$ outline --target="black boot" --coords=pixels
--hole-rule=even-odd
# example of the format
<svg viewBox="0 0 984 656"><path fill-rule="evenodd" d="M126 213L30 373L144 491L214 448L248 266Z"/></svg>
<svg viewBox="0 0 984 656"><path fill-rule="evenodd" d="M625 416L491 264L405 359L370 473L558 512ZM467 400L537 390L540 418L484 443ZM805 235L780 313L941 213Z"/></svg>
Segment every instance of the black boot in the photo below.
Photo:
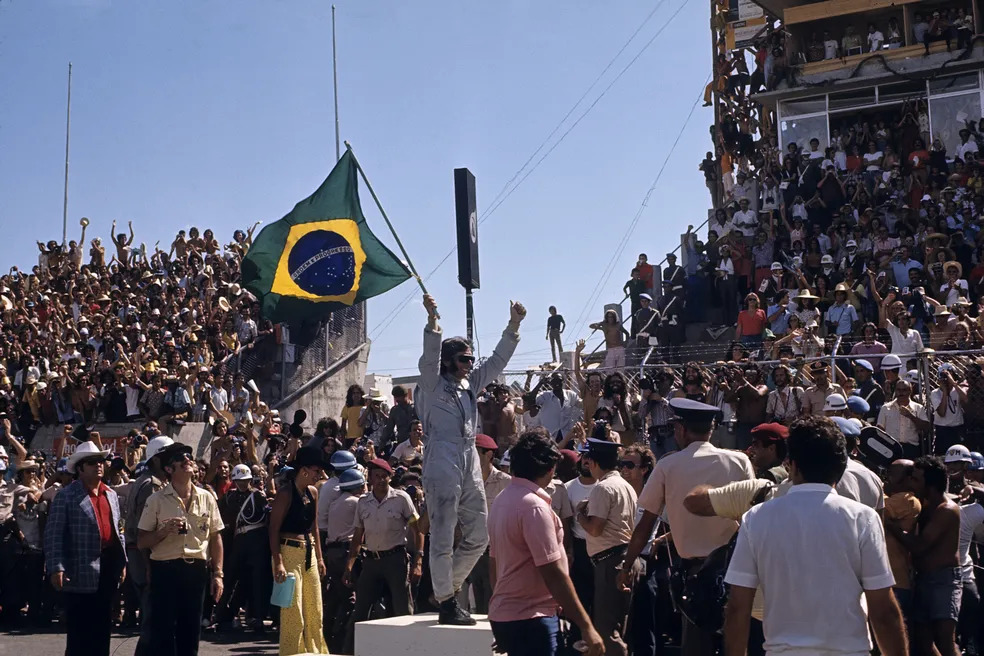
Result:
<svg viewBox="0 0 984 656"><path fill-rule="evenodd" d="M471 615L459 606L455 597L451 598L440 603L439 608L439 624L444 625L448 625L471 626L477 624Z"/></svg>

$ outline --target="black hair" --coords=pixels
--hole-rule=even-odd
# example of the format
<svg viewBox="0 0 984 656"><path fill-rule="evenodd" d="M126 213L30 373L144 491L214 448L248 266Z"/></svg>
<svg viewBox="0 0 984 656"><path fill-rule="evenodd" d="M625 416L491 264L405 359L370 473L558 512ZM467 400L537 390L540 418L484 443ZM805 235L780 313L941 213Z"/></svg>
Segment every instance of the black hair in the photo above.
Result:
<svg viewBox="0 0 984 656"><path fill-rule="evenodd" d="M340 428L338 422L332 418L324 417L317 422L316 429L316 433L326 437L334 438L339 436Z"/></svg>
<svg viewBox="0 0 984 656"><path fill-rule="evenodd" d="M788 453L788 448L787 441L783 439L777 439L761 438L753 435L753 442L759 442L765 447L774 445L777 460L781 463L785 461Z"/></svg>
<svg viewBox="0 0 984 656"><path fill-rule="evenodd" d="M656 459L649 447L641 444L632 444L622 451L621 459L625 459L625 456L633 453L638 454L642 468L646 471L644 478L647 481L655 466Z"/></svg>
<svg viewBox="0 0 984 656"><path fill-rule="evenodd" d="M609 399L616 393L615 386L618 382L621 384L621 393L624 399L627 394L627 384L622 374L615 372L606 377L603 386L603 397Z"/></svg>
<svg viewBox="0 0 984 656"><path fill-rule="evenodd" d="M543 477L553 469L561 459L561 454L554 441L544 427L536 427L521 434L515 446L510 451L510 468L513 476L533 481Z"/></svg>
<svg viewBox="0 0 984 656"><path fill-rule="evenodd" d="M457 355L473 348L471 341L462 337L454 337L443 341L441 346L440 367L440 373L443 375L454 369L449 369L447 363L452 360Z"/></svg>
<svg viewBox="0 0 984 656"><path fill-rule="evenodd" d="M593 448L583 456L591 459L600 468L605 471L611 471L617 468L619 461L619 453L618 449L608 449Z"/></svg>
<svg viewBox="0 0 984 656"><path fill-rule="evenodd" d="M941 493L945 493L948 488L948 474L943 459L938 456L923 456L915 459L915 468L923 471L924 482L927 487L931 487Z"/></svg>
<svg viewBox="0 0 984 656"><path fill-rule="evenodd" d="M845 437L836 424L830 418L817 415L808 415L794 420L789 429L788 448L788 457L796 466L806 483L820 483L834 485L840 480L847 466L848 452Z"/></svg>
<svg viewBox="0 0 984 656"><path fill-rule="evenodd" d="M407 391L403 386L397 385L392 388L392 395L395 397L407 397Z"/></svg>
<svg viewBox="0 0 984 656"><path fill-rule="evenodd" d="M360 392L363 396L363 406L365 402L364 395L364 390L361 386L357 384L352 384L348 389L346 393L346 397L345 404L347 407L351 407L355 405L354 396L355 392Z"/></svg>
<svg viewBox="0 0 984 656"><path fill-rule="evenodd" d="M418 419L415 419L410 421L409 426L410 430L412 431L415 425L420 424L422 428L422 421Z"/></svg>

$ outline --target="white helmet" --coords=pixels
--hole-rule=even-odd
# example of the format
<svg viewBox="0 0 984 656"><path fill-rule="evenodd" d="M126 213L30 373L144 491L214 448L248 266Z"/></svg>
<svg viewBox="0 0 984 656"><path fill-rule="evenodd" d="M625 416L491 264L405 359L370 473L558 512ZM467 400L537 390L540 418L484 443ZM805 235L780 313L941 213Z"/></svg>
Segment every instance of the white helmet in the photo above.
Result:
<svg viewBox="0 0 984 656"><path fill-rule="evenodd" d="M881 365L881 370L894 370L901 369L902 365L901 359L896 354L887 354L882 358Z"/></svg>
<svg viewBox="0 0 984 656"><path fill-rule="evenodd" d="M252 480L252 472L249 466L244 464L239 464L234 467L231 473L230 479L233 481L246 480Z"/></svg>
<svg viewBox="0 0 984 656"><path fill-rule="evenodd" d="M917 369L913 369L906 372L901 378L912 385L919 385L919 373Z"/></svg>
<svg viewBox="0 0 984 656"><path fill-rule="evenodd" d="M159 453L161 450L174 444L173 439L167 436L159 436L150 440L147 445L145 451L145 461L148 461Z"/></svg>
<svg viewBox="0 0 984 656"><path fill-rule="evenodd" d="M837 412L847 410L847 402L843 395L835 393L826 397L825 403L823 409L824 412L830 411Z"/></svg>
<svg viewBox="0 0 984 656"><path fill-rule="evenodd" d="M969 449L965 446L958 444L950 447L946 452L944 459L945 463L964 462L971 463L973 460Z"/></svg>

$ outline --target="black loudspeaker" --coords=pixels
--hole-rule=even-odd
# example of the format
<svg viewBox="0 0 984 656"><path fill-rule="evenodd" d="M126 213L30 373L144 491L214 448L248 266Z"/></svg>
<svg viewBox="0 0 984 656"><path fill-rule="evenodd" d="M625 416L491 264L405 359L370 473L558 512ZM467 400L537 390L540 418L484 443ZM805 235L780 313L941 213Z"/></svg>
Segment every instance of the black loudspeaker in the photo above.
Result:
<svg viewBox="0 0 984 656"><path fill-rule="evenodd" d="M480 284L478 245L478 227L475 182L475 176L466 168L456 168L454 172L455 202L457 234L458 274L459 283L466 289L478 289Z"/></svg>

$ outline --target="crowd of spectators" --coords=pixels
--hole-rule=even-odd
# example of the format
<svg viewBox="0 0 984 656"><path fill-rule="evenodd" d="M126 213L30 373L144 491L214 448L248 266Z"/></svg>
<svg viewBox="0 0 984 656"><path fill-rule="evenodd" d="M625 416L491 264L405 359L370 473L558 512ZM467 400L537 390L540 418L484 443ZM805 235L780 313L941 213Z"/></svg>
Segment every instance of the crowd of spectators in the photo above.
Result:
<svg viewBox="0 0 984 656"><path fill-rule="evenodd" d="M113 223L110 253L98 237L85 244L88 219L82 219L82 237L63 246L53 241L39 244L38 264L28 272L14 267L0 278L0 412L14 420L18 433L29 445L39 426L63 423L119 422L146 419L169 423L223 416L236 420L252 412L264 413L256 389L225 365L244 350L269 348L273 325L261 318L258 301L239 286L240 263L252 240L253 229L235 231L229 244L222 246L211 230L181 230L167 250L134 245L134 230L117 234ZM272 357L257 357L259 363L272 361Z"/></svg>

